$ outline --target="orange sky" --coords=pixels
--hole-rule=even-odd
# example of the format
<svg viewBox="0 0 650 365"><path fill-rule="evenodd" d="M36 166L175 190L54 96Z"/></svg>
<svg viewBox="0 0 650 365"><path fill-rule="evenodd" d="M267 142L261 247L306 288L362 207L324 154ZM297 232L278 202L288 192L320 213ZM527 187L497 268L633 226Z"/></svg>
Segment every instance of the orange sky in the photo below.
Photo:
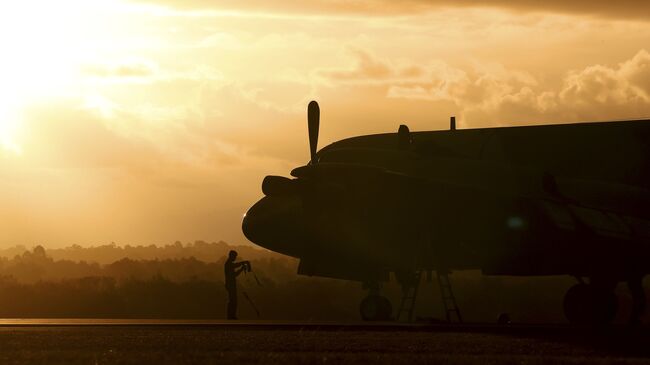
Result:
<svg viewBox="0 0 650 365"><path fill-rule="evenodd" d="M144 244L221 239L234 243L246 242L239 228L243 212L261 196L260 183L266 174L285 174L308 159L305 112L308 100L318 99L322 108L321 145L351 135L395 131L402 122L417 130L446 128L450 115L457 115L459 128L468 127L650 117L650 3L646 1L521 1L514 7L507 1L404 1L372 0L344 1L230 1L186 0L60 0L53 2L26 0L0 5L0 81L0 245L59 246L109 243Z"/></svg>

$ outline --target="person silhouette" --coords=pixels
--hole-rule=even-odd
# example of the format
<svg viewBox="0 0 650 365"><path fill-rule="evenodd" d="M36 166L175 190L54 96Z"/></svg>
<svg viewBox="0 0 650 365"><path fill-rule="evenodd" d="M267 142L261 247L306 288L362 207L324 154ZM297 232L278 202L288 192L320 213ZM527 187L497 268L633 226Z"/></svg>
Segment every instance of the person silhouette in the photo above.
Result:
<svg viewBox="0 0 650 365"><path fill-rule="evenodd" d="M237 292L236 277L243 271L248 270L250 263L249 261L243 261L235 263L238 253L232 249L229 253L224 265L225 283L226 290L228 294L227 313L227 319L232 320L236 320L237 318L236 314L237 310Z"/></svg>

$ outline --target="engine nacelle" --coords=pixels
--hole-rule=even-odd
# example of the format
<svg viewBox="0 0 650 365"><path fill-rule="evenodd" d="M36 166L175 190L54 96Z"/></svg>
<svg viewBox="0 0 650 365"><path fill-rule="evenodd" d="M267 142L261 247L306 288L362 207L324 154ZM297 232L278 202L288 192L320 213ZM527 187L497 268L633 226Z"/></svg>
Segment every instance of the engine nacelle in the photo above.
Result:
<svg viewBox="0 0 650 365"><path fill-rule="evenodd" d="M289 195L295 193L296 187L295 180L280 176L275 176L271 175L265 177L262 184L262 189L263 193L267 196L276 196Z"/></svg>

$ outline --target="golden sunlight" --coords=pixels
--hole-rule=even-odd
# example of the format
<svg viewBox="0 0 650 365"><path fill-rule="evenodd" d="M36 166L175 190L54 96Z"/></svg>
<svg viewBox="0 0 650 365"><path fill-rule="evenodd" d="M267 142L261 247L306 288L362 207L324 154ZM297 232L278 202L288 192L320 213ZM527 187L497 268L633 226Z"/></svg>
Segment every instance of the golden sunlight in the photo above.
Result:
<svg viewBox="0 0 650 365"><path fill-rule="evenodd" d="M16 142L16 138L19 119L14 115L15 111L14 106L9 103L5 102L4 97L3 100L0 104L0 151L5 150L18 154L22 151ZM5 95L0 95L1 98Z"/></svg>
<svg viewBox="0 0 650 365"><path fill-rule="evenodd" d="M82 0L66 0L54 2L28 0L24 1L3 3L0 12L0 43L4 47L0 60L0 93L0 148L20 154L21 148L19 138L21 127L21 111L29 104L39 100L69 95L74 92L73 85L77 83L80 67L85 60L98 57L98 52L110 42L96 42L102 40L109 39L113 28L110 23L112 14L119 10L120 2L113 0L102 0L90 2Z"/></svg>
<svg viewBox="0 0 650 365"><path fill-rule="evenodd" d="M449 116L456 115L459 129L481 127L635 118L650 115L649 51L650 20L627 16L643 12L602 5L602 16L573 7L532 5L495 1L490 4L463 2L366 0L353 2L333 1L79 0L25 0L0 2L0 220L3 228L0 247L38 242L53 246L111 241L122 243L156 243L178 238L219 240L248 245L241 229L241 216L260 195L260 176L283 174L303 163L308 153L304 109L310 99L318 100L323 108L319 147L350 136L396 131L404 123L414 132L448 128Z"/></svg>

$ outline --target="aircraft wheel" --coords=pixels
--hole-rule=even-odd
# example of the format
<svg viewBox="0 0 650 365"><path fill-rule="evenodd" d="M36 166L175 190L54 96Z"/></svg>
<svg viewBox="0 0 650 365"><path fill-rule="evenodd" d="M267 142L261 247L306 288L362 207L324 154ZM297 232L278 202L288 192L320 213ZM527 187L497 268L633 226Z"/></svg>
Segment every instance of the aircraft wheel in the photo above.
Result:
<svg viewBox="0 0 650 365"><path fill-rule="evenodd" d="M566 317L570 323L578 325L600 325L610 323L616 314L618 302L614 293L608 290L602 289L592 285L580 283L575 285L568 290L564 298L564 312Z"/></svg>
<svg viewBox="0 0 650 365"><path fill-rule="evenodd" d="M360 305L360 313L363 320L368 321L382 321L389 320L391 316L392 312L392 306L389 300L383 296L375 295L369 295L363 299Z"/></svg>

